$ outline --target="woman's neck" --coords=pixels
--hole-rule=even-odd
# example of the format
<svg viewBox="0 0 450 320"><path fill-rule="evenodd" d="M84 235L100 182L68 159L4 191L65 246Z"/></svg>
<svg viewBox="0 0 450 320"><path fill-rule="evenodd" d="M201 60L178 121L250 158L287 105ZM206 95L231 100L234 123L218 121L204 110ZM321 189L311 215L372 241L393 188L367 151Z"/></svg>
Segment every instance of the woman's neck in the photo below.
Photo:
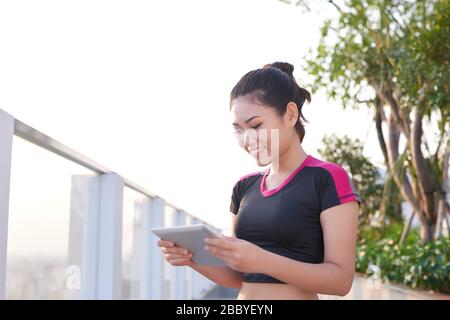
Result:
<svg viewBox="0 0 450 320"><path fill-rule="evenodd" d="M269 176L278 175L276 176L290 174L305 160L308 155L303 149L299 140L298 143L292 144L289 149L285 151L281 156L280 154L278 161L278 166L276 161L271 163L269 170Z"/></svg>

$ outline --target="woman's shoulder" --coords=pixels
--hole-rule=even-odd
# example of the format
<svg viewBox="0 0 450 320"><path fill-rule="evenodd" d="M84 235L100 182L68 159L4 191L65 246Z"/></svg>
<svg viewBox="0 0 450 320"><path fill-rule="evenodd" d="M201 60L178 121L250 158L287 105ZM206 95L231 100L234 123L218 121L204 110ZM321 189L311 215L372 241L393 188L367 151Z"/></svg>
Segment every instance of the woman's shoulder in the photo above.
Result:
<svg viewBox="0 0 450 320"><path fill-rule="evenodd" d="M267 170L266 168L266 170L262 170L256 171L251 172L244 175L239 178L238 181L242 181L248 179L258 177L263 175Z"/></svg>
<svg viewBox="0 0 450 320"><path fill-rule="evenodd" d="M235 188L236 186L245 185L250 185L256 181L266 173L267 169L265 169L266 170L253 171L244 175L243 175L237 179L235 183Z"/></svg>
<svg viewBox="0 0 450 320"><path fill-rule="evenodd" d="M308 166L311 166L319 169L318 172L323 174L325 175L329 175L336 179L341 178L341 179L347 175L348 175L347 170L340 164L336 162L328 161L324 160L314 157L313 156L310 162L309 160Z"/></svg>
<svg viewBox="0 0 450 320"><path fill-rule="evenodd" d="M338 203L343 203L348 201L355 200L360 204L361 202L361 198L359 193L355 187L353 180L350 173L344 168L344 166L336 162L321 160L317 159L315 165L318 169L320 177L319 181L321 181L321 188L326 198L330 198L329 194L337 195Z"/></svg>

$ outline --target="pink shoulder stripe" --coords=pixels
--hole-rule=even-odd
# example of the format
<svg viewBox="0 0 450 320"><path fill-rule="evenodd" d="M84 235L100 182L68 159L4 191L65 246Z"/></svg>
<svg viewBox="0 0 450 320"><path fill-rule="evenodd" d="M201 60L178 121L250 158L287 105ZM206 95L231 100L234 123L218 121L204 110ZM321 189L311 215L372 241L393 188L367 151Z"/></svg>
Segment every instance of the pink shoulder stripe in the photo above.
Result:
<svg viewBox="0 0 450 320"><path fill-rule="evenodd" d="M321 167L327 170L331 175L337 191L339 200L348 200L352 200L351 196L355 197L354 196L354 191L350 182L350 179L348 174L344 168L338 164L317 159L313 159L310 164L312 166L316 166Z"/></svg>

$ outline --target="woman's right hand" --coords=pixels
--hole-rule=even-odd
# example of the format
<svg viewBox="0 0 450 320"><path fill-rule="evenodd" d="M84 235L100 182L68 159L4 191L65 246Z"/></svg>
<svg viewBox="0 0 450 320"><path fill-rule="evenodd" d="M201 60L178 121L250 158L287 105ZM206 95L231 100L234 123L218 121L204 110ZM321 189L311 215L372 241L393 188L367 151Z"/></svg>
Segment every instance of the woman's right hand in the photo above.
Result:
<svg viewBox="0 0 450 320"><path fill-rule="evenodd" d="M161 249L167 262L174 266L193 266L194 262L191 260L192 256L192 253L185 249L177 246L172 242L170 241L159 239L157 244Z"/></svg>

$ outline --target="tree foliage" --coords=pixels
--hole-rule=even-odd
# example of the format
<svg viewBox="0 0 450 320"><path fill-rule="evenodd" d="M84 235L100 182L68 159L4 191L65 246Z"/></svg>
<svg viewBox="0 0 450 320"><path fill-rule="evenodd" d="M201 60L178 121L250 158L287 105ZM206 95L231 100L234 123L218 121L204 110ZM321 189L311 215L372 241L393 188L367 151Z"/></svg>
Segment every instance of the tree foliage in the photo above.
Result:
<svg viewBox="0 0 450 320"><path fill-rule="evenodd" d="M408 202L420 221L422 239L429 241L441 234L440 230L442 223L450 212L450 206L445 197L447 190L445 184L450 151L450 108L449 104L450 62L450 6L448 0L413 1L409 0L344 0L339 4L329 0L330 7L338 11L338 18L326 20L321 29L321 38L319 44L305 59L304 69L313 76L312 91L324 90L330 98L341 101L344 108L364 106L373 109L379 143L384 156L389 175L395 183L403 199ZM435 150L431 150L423 128L427 120L438 131ZM406 143L404 148L400 142L402 137ZM308 1L299 1L300 6Z"/></svg>

